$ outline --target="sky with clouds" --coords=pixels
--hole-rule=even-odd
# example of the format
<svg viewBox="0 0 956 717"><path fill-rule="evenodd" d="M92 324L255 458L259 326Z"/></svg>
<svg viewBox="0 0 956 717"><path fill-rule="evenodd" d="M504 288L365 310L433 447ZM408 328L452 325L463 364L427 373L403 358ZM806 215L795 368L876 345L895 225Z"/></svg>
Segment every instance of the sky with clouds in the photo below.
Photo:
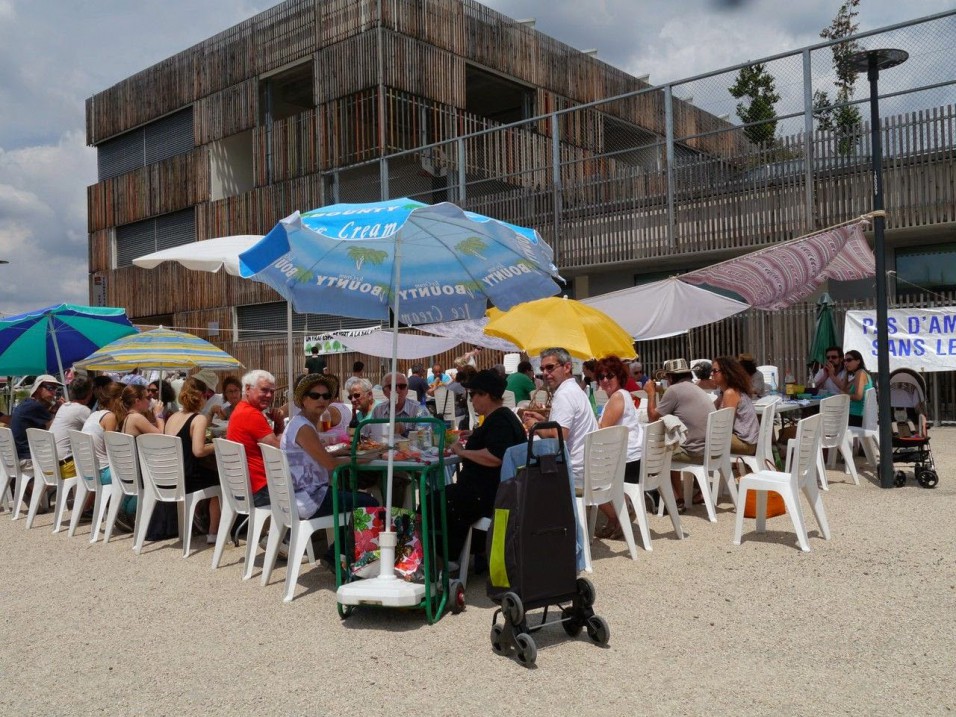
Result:
<svg viewBox="0 0 956 717"><path fill-rule="evenodd" d="M267 0L0 0L0 258L10 263L0 266L0 314L11 314L59 302L88 303L86 187L96 181L96 151L85 145L85 99L118 81L276 4ZM840 5L840 0L587 0L486 0L487 5L516 19L535 18L537 29L579 49L597 48L600 59L657 83L683 78L818 42L820 29L828 24ZM954 0L862 0L859 19L862 31L952 9Z"/></svg>

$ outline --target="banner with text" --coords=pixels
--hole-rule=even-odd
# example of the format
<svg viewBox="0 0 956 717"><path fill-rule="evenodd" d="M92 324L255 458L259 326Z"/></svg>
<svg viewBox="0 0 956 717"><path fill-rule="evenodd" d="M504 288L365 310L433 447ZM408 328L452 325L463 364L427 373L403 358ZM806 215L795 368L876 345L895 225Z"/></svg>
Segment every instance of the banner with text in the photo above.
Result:
<svg viewBox="0 0 956 717"><path fill-rule="evenodd" d="M310 356L313 346L317 346L319 355L328 355L352 351L341 342L341 336L358 336L370 334L380 329L379 325L360 329L342 330L334 332L304 336L303 347L305 355Z"/></svg>
<svg viewBox="0 0 956 717"><path fill-rule="evenodd" d="M920 371L932 372L956 370L956 306L927 309L893 309L888 312L887 329L888 333L889 371L904 367ZM877 330L875 309L846 312L843 347L844 352L853 349L860 352L869 371L874 374L877 369Z"/></svg>

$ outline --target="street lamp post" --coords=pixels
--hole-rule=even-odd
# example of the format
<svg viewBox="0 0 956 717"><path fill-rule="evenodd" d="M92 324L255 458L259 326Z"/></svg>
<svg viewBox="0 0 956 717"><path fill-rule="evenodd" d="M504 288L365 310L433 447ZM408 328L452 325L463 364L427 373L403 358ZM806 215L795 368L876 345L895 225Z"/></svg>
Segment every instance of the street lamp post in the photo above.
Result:
<svg viewBox="0 0 956 717"><path fill-rule="evenodd" d="M879 470L880 484L883 489L893 487L894 483L891 446L892 442L889 372L887 280L884 231L885 227L882 172L882 146L879 107L878 82L880 69L889 69L908 60L907 51L896 49L873 49L854 53L849 58L850 65L859 72L866 72L870 86L872 172L873 176L874 241L876 281L876 303L879 428L880 451Z"/></svg>

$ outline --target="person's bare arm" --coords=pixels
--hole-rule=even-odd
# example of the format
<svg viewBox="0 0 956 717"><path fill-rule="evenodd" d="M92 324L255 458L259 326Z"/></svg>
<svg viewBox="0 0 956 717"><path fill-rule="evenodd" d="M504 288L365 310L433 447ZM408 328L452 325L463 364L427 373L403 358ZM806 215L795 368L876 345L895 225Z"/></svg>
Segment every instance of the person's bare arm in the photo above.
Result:
<svg viewBox="0 0 956 717"><path fill-rule="evenodd" d="M502 460L495 456L486 448L475 450L470 450L463 447L461 443L456 441L451 447L451 451L460 458L469 460L479 465L489 467L500 467L502 464Z"/></svg>
<svg viewBox="0 0 956 717"><path fill-rule="evenodd" d="M648 380L645 385L644 389L647 394L647 413L649 422L659 421L662 416L657 409L656 386L654 380Z"/></svg>
<svg viewBox="0 0 956 717"><path fill-rule="evenodd" d="M852 387L848 385L847 390L852 400L859 401L863 400L867 376L865 371L862 370L857 372L857 374L854 379Z"/></svg>
<svg viewBox="0 0 956 717"><path fill-rule="evenodd" d="M617 425L623 414L624 408L624 403L622 395L616 391L610 398L605 406L601 416L599 427L604 428Z"/></svg>

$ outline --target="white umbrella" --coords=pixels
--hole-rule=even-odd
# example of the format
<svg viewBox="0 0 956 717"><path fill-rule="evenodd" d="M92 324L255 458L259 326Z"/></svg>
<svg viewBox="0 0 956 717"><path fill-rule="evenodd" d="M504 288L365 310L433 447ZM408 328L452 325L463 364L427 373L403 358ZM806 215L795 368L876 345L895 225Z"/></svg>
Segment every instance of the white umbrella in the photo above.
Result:
<svg viewBox="0 0 956 717"><path fill-rule="evenodd" d="M615 320L634 338L641 341L662 338L686 332L690 329L718 321L751 308L747 304L686 283L675 277L584 299L580 302L599 309Z"/></svg>
<svg viewBox="0 0 956 717"><path fill-rule="evenodd" d="M264 235L230 235L182 245L135 258L133 264L142 268L152 269L167 261L176 262L189 269L214 273L222 269L229 275L240 276L238 256L261 240ZM294 359L291 303L287 303L287 368L289 379L287 394L288 403L292 404L292 378L294 374Z"/></svg>

